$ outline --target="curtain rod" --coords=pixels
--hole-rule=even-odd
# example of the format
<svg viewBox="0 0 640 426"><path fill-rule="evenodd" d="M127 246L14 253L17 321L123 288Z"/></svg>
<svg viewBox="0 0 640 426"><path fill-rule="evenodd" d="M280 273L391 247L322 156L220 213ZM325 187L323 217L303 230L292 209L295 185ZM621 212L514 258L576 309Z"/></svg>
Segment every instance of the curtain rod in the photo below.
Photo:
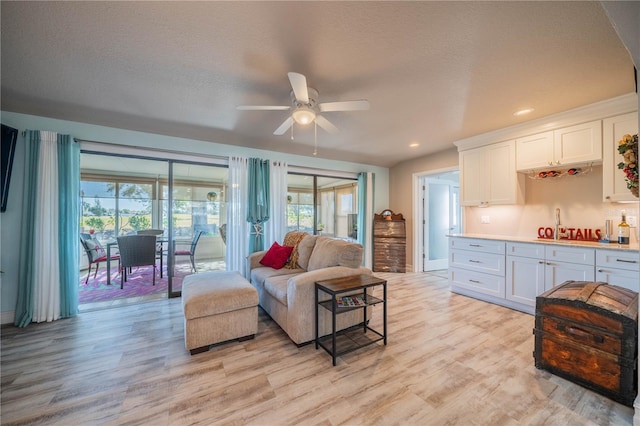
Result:
<svg viewBox="0 0 640 426"><path fill-rule="evenodd" d="M198 157L202 157L219 160L228 160L228 157L224 156L205 154L202 153L188 152L156 148L148 147L136 147L131 145L116 143L100 141L96 141L77 138L74 138L74 141L81 143L89 143L120 147L130 149L142 149L146 151L162 153L168 154L185 155L197 155Z"/></svg>
<svg viewBox="0 0 640 426"><path fill-rule="evenodd" d="M220 156L204 154L192 152L183 152L175 150L170 150L146 147L138 148L134 146L124 144L99 141L95 141L77 138L73 138L77 142L81 142L98 144L108 146L113 146L131 149L143 149L147 151L169 154L180 155L192 155L200 157L204 157L216 160L228 161L229 156ZM315 174L326 177L343 178L352 179L357 178L358 173L316 168L286 164L290 172L304 174ZM280 161L278 160L269 160L272 161Z"/></svg>
<svg viewBox="0 0 640 426"><path fill-rule="evenodd" d="M27 130L23 130L21 133L23 137L26 137L26 134ZM78 142L74 137L74 140L73 138L74 142ZM58 134L60 133L56 132L54 132Z"/></svg>

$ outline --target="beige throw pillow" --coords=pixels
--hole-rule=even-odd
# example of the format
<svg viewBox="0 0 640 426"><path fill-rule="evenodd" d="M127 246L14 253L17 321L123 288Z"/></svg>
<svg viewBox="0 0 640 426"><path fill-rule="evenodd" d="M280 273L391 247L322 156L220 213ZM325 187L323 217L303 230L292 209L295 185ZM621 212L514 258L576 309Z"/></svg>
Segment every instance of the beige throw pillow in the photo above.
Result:
<svg viewBox="0 0 640 426"><path fill-rule="evenodd" d="M311 256L309 262L307 270L311 271L333 266L345 266L355 268L361 266L363 255L363 248L360 244L319 236L317 239Z"/></svg>

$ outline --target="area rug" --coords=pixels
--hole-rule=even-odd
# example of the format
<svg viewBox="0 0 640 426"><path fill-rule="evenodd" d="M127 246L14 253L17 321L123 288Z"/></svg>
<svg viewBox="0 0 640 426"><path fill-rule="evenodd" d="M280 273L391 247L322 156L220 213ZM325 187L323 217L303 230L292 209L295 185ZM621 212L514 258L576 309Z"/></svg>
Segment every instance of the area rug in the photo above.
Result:
<svg viewBox="0 0 640 426"><path fill-rule="evenodd" d="M92 272L87 284L85 286L86 272L81 275L81 284L79 288L79 304L99 302L116 299L138 297L167 292L168 282L166 275L160 279L160 274L156 270L156 282L153 286L153 266L137 267L127 276L127 280L124 284L123 289L120 288L121 280L121 276L116 273L112 273L111 283L107 283L106 276L106 269L102 268L99 270L95 279Z"/></svg>
<svg viewBox="0 0 640 426"><path fill-rule="evenodd" d="M80 275L79 294L79 304L83 304L107 301L117 299L141 297L168 292L168 280L165 269L163 278L160 278L160 273L156 269L156 282L153 286L152 266L134 267L132 273L128 274L127 279L122 289L120 289L121 277L112 267L111 284L106 283L106 268L102 265L95 279L93 270L86 285L86 271L82 271ZM182 283L184 277L193 273L189 262L176 264L172 285L172 291L181 291ZM202 272L218 270L225 270L226 265L224 261L212 261L197 263L198 272Z"/></svg>

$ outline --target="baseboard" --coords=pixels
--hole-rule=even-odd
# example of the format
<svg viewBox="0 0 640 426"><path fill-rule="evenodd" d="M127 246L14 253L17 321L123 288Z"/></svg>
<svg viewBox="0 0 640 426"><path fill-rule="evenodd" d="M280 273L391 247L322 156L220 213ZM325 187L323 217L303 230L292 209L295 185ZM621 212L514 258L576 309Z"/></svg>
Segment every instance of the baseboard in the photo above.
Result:
<svg viewBox="0 0 640 426"><path fill-rule="evenodd" d="M15 311L4 311L0 312L0 325L8 324L12 324L14 323L15 315Z"/></svg>

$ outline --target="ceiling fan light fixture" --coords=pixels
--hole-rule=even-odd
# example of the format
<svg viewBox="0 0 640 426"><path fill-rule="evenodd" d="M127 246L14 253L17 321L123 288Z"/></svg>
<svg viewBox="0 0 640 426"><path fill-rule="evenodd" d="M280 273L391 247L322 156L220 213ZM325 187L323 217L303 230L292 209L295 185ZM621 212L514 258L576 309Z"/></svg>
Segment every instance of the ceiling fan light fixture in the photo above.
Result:
<svg viewBox="0 0 640 426"><path fill-rule="evenodd" d="M316 116L315 112L311 109L303 106L296 109L292 114L292 118L300 125L305 125L309 124L314 121Z"/></svg>

